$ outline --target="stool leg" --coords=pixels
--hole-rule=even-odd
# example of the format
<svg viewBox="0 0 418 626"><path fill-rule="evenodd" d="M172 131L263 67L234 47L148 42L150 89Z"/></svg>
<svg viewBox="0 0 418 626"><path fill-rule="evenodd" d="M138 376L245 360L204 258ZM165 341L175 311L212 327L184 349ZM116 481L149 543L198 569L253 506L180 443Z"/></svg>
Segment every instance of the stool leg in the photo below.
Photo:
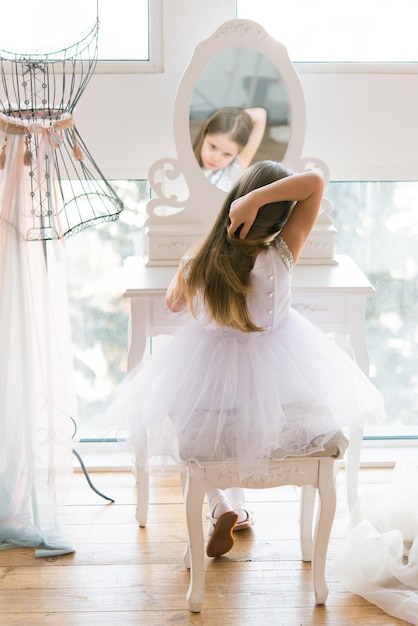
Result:
<svg viewBox="0 0 418 626"><path fill-rule="evenodd" d="M204 538L202 518L202 509L204 497L204 488L205 484L203 478L192 476L188 473L185 489L185 497L186 517L188 533L190 565L190 583L187 595L187 599L190 611L197 613L201 611L203 600L205 579L204 558Z"/></svg>
<svg viewBox="0 0 418 626"><path fill-rule="evenodd" d="M319 499L319 507L315 532L314 543L314 551L312 565L313 581L315 594L316 604L325 604L328 594L328 588L326 583L325 574L326 560L328 545L336 509L336 491L334 477L334 460L330 458L325 458L320 460L319 469L318 487Z"/></svg>
<svg viewBox="0 0 418 626"><path fill-rule="evenodd" d="M316 489L310 485L306 485L302 487L300 506L300 536L302 559L305 562L312 562L313 527L313 519L316 494Z"/></svg>
<svg viewBox="0 0 418 626"><path fill-rule="evenodd" d="M186 495L187 476L187 471L182 471L180 474L182 491L183 495L183 501L185 502L186 500L185 493ZM184 564L187 569L190 569L190 551L189 540L186 545L186 546L183 557Z"/></svg>

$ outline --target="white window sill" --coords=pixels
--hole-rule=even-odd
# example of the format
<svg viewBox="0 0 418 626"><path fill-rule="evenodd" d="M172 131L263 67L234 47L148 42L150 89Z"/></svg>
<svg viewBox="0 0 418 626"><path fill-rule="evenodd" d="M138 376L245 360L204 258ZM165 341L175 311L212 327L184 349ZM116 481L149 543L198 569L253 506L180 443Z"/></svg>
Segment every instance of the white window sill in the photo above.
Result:
<svg viewBox="0 0 418 626"><path fill-rule="evenodd" d="M133 452L124 450L119 442L74 442L74 447L81 457L88 471L130 471L133 466ZM360 467L393 467L398 461L410 458L418 459L418 439L366 440L363 443L360 462ZM82 471L79 462L74 455L74 471ZM344 467L344 461L340 464Z"/></svg>

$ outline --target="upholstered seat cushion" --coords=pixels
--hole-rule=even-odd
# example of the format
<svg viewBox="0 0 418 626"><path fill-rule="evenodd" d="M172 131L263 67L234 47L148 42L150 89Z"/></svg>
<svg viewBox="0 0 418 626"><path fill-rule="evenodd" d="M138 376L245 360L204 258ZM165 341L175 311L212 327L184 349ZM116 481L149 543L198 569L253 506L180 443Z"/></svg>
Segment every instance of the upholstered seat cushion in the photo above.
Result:
<svg viewBox="0 0 418 626"><path fill-rule="evenodd" d="M348 439L341 431L337 431L332 434L330 433L322 437L325 441L322 445L320 436L316 438L298 454L282 449L277 449L271 453L271 458L275 460L281 460L297 458L316 457L330 457L338 459L343 457L348 446ZM183 445L180 448L180 456L185 461L193 460L199 463L208 463L212 462L216 463L220 461L224 462L229 459L236 459L234 447L231 444L232 438L228 438L219 443L216 449L217 453L213 454L213 441L208 437L204 438L197 435L195 436L199 441L199 455L193 454L194 450L190 450Z"/></svg>
<svg viewBox="0 0 418 626"><path fill-rule="evenodd" d="M347 437L341 431L337 431L325 444L322 450L318 450L318 439L315 439L311 444L315 451L311 453L306 448L300 456L325 457L330 457L338 459L343 457L347 449L349 443ZM285 452L282 450L277 450L272 453L272 458L277 459L283 459ZM294 458L300 455L291 455L286 458Z"/></svg>

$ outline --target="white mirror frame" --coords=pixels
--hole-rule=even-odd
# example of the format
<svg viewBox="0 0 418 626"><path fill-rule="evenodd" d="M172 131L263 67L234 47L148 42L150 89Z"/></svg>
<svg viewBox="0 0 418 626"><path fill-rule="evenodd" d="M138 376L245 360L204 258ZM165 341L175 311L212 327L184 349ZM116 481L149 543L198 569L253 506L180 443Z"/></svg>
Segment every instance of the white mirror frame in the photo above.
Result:
<svg viewBox="0 0 418 626"><path fill-rule="evenodd" d="M174 135L178 158L162 158L152 165L149 172L149 179L153 194L147 205L148 216L144 228L145 261L147 265L176 265L189 246L212 225L226 194L206 179L201 171L194 154L190 137L189 114L192 96L200 73L215 56L228 48L249 47L263 54L277 69L287 90L289 99L290 121L290 133L289 142L282 162L296 172L314 168L322 171L326 184L330 178L327 166L319 159L302 157L306 126L306 117L304 95L298 75L290 60L285 46L269 36L259 24L248 20L234 19L225 23L217 29L213 35L196 46L193 56L180 82L174 108ZM310 264L334 263L334 240L336 231L331 218L331 204L324 198L322 210L299 262Z"/></svg>

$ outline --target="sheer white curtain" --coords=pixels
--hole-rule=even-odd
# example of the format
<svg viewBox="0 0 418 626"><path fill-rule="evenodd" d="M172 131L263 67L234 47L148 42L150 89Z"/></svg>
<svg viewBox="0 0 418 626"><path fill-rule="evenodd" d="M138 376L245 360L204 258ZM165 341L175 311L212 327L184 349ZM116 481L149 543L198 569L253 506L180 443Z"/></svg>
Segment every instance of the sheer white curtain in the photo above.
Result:
<svg viewBox="0 0 418 626"><path fill-rule="evenodd" d="M66 287L62 239L51 242L28 240L28 232L33 221L33 208L23 182L24 135L0 132L0 139L7 147L6 158L0 173L0 464L0 550L24 545L36 548L35 556L72 552L73 548L60 523L58 514L59 498L68 487L72 471L72 422L70 417L75 415L76 402L72 380L72 355L66 298Z"/></svg>

